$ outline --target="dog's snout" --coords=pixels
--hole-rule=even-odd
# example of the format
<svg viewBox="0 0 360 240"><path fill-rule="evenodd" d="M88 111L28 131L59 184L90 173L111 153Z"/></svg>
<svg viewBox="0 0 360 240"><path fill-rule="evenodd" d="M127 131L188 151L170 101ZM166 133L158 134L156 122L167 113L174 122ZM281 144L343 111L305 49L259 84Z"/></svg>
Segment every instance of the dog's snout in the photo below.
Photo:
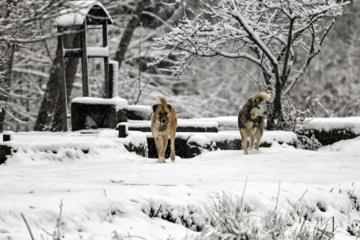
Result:
<svg viewBox="0 0 360 240"><path fill-rule="evenodd" d="M161 118L160 121L160 123L166 123L166 119L165 118Z"/></svg>

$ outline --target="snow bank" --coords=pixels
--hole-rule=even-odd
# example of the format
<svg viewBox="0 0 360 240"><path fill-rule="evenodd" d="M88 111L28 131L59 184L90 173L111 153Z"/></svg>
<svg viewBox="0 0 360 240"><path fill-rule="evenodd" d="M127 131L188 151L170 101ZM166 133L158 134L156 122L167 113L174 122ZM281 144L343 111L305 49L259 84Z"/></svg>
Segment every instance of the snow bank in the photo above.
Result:
<svg viewBox="0 0 360 240"><path fill-rule="evenodd" d="M340 152L357 154L356 149L359 149L359 145L358 144L360 141L360 135L359 137L349 140L342 140L331 145L320 148L319 151L327 151Z"/></svg>
<svg viewBox="0 0 360 240"><path fill-rule="evenodd" d="M178 122L178 126L186 128L190 127L201 128L209 129L212 128L218 128L218 123L214 121L208 121L202 122L192 121L181 119L179 119Z"/></svg>
<svg viewBox="0 0 360 240"><path fill-rule="evenodd" d="M182 158L192 158L203 153L204 151L225 150L239 150L243 149L241 137L239 131L221 131L217 133L207 132L208 133L197 132L177 132L176 136L175 145L175 149L176 155ZM265 131L263 138L261 140L260 147L270 147L274 143L278 143L287 145L292 146L296 146L298 141L296 136L293 132L281 131ZM153 143L154 141L151 132L145 132L148 141L149 153L149 157L153 158L157 156L156 148ZM166 154L170 154L167 151Z"/></svg>
<svg viewBox="0 0 360 240"><path fill-rule="evenodd" d="M261 143L266 143L271 144L275 142L281 143L285 143L290 145L294 145L298 140L296 135L294 132L284 131L265 131L263 136L261 140Z"/></svg>
<svg viewBox="0 0 360 240"><path fill-rule="evenodd" d="M100 134L96 133L87 133L86 131L84 135L80 133L74 134L61 133L57 134L32 132L30 133L18 133L14 134L14 139L11 141L2 143L2 145L10 147L12 152L10 157L11 161L6 161L6 165L33 164L41 164L49 162L71 162L90 159L96 156L100 156L102 153L111 152L115 150L123 154L127 152L124 146L119 142L113 141L109 138L109 134L105 131ZM112 132L116 134L116 130ZM111 136L116 138L116 135Z"/></svg>
<svg viewBox="0 0 360 240"><path fill-rule="evenodd" d="M148 157L148 147L147 138L145 134L146 133L135 131L129 131L127 137L125 138L120 138L116 139L116 142L118 142L124 145L126 149L130 152L133 152L144 157Z"/></svg>
<svg viewBox="0 0 360 240"><path fill-rule="evenodd" d="M230 142L236 140L241 141L241 134L237 131L222 131L218 133L198 133L194 134L189 138L188 142L193 143L200 146L211 145L215 142ZM297 141L297 137L295 133L286 131L265 131L261 141L262 144L272 144L273 142L284 143L291 145L295 145Z"/></svg>
<svg viewBox="0 0 360 240"><path fill-rule="evenodd" d="M298 135L303 135L309 138L313 136L323 145L327 145L332 144L339 141L354 138L360 135L360 117L349 117L345 118L321 118L307 119L302 127L297 130Z"/></svg>
<svg viewBox="0 0 360 240"><path fill-rule="evenodd" d="M220 131L231 130L238 130L238 117L236 116L228 116L224 117L206 118L184 119L179 119L179 121L187 122L195 122L204 123L204 124L208 122L216 122L218 126L218 130Z"/></svg>
<svg viewBox="0 0 360 240"><path fill-rule="evenodd" d="M360 135L360 117L347 117L345 118L315 118L307 120L304 129L308 129L310 130L312 129L320 131L324 131L339 130L348 129L352 131L357 135Z"/></svg>

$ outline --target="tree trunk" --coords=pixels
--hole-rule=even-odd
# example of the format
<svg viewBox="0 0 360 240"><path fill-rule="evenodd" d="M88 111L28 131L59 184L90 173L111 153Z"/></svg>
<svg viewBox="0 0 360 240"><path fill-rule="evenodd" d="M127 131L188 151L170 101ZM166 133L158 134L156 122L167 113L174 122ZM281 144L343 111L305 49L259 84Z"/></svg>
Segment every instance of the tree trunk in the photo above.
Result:
<svg viewBox="0 0 360 240"><path fill-rule="evenodd" d="M121 39L114 57L114 60L118 62L119 63L118 68L120 69L123 62L125 58L125 55L127 51L128 47L133 36L135 30L140 24L141 17L141 13L144 11L145 7L149 2L148 0L142 1L144 0L138 0L137 2L135 11L132 14L125 28Z"/></svg>
<svg viewBox="0 0 360 240"><path fill-rule="evenodd" d="M8 59L9 58L5 63L5 67L0 67L0 72L5 70L4 78L2 79L2 83L0 86L0 88L3 88L9 95L9 91L5 90L10 89L11 85L11 80L12 66L14 57L15 49L14 47L9 47L7 55ZM9 99L8 95L3 93L0 93L0 132L4 131L4 126L6 114L5 106L1 106L1 103L5 105L6 105Z"/></svg>
<svg viewBox="0 0 360 240"><path fill-rule="evenodd" d="M7 93L0 93L0 133L4 130L4 125L6 114L5 107L1 105L2 104L6 105L8 101L8 91L5 90L10 89L11 83L11 78L12 66L14 55L14 50L15 52L14 46L9 46L8 51L8 52L4 57L4 58L9 57L8 61L5 60L5 64L1 65L0 66L0 72L1 72L5 71L4 78L2 80L0 75L1 82L0 88L3 88ZM12 8L8 8L5 14L4 19L9 18L12 11ZM11 0L6 0L7 4L11 4ZM14 8L15 6L16 8L17 4L15 1L13 4ZM2 60L1 58L0 61Z"/></svg>
<svg viewBox="0 0 360 240"><path fill-rule="evenodd" d="M267 122L267 129L270 130L283 130L287 128L287 125L283 115L283 112L281 99L282 91L283 87L279 79L276 80L275 89L275 93L274 100L271 107L271 110L268 117Z"/></svg>
<svg viewBox="0 0 360 240"><path fill-rule="evenodd" d="M60 47L58 43L55 58L52 65L46 91L40 108L34 129L36 131L62 131L62 100L60 96L60 80L59 76L60 58ZM69 98L72 90L75 77L77 71L77 67L79 63L79 58L66 58L65 61L65 73L67 93L67 98ZM64 36L64 48L75 48L79 47L80 38L80 34L72 34Z"/></svg>

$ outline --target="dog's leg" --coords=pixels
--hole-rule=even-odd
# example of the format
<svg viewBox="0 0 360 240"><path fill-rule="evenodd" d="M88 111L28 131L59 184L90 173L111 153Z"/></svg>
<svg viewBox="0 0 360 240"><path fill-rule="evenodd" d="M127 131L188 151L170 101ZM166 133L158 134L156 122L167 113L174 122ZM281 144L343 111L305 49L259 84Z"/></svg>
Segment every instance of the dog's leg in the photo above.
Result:
<svg viewBox="0 0 360 240"><path fill-rule="evenodd" d="M242 138L242 142L244 150L244 154L247 155L248 153L248 145L247 141L248 135L247 137L246 129L240 129L240 131Z"/></svg>
<svg viewBox="0 0 360 240"><path fill-rule="evenodd" d="M160 138L161 146L159 152L159 158L158 163L166 163L165 158L165 153L168 143L168 136L163 135L161 139Z"/></svg>
<svg viewBox="0 0 360 240"><path fill-rule="evenodd" d="M175 161L175 133L172 133L170 137L171 139L171 156L170 154L171 158L171 161Z"/></svg>
<svg viewBox="0 0 360 240"><path fill-rule="evenodd" d="M253 135L251 135L250 140L250 150L254 149L255 147L255 136Z"/></svg>
<svg viewBox="0 0 360 240"><path fill-rule="evenodd" d="M248 146L247 137L243 139L244 154L247 155L248 155Z"/></svg>
<svg viewBox="0 0 360 240"><path fill-rule="evenodd" d="M262 135L259 131L256 135L256 150L259 150L260 142Z"/></svg>
<svg viewBox="0 0 360 240"><path fill-rule="evenodd" d="M163 161L161 157L161 153L160 155L162 144L161 143L161 138L154 138L155 143L158 155L158 159L157 163L163 163Z"/></svg>

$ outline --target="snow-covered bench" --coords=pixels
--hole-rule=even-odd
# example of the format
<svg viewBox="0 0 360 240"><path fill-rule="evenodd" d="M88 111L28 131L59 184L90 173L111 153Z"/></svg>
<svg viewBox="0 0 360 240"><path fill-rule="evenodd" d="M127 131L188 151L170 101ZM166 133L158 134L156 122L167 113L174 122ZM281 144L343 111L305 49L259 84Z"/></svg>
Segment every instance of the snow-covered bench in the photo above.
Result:
<svg viewBox="0 0 360 240"><path fill-rule="evenodd" d="M128 104L127 100L123 99L119 97L115 97L110 99L97 98L87 97L81 97L72 99L71 108L71 116L72 130L74 131L91 128L110 128L114 129L120 121L121 122L127 121L127 108Z"/></svg>

